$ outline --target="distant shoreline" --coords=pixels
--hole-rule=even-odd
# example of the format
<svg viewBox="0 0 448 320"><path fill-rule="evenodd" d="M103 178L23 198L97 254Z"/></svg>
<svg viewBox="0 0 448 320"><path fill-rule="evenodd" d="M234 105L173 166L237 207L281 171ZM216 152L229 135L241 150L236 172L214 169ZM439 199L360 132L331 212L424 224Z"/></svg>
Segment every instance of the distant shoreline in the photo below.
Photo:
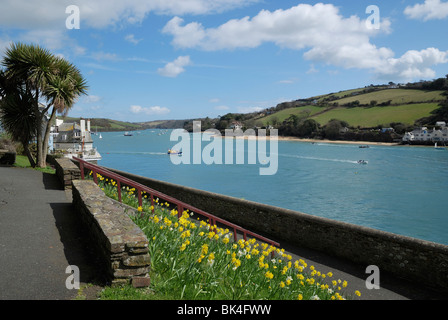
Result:
<svg viewBox="0 0 448 320"><path fill-rule="evenodd" d="M396 143L379 142L359 141L355 141L335 140L331 140L323 139L325 140L313 139L309 139L293 137L287 137L279 136L278 139L280 141L296 141L300 142L321 143L342 144L364 145L371 145L392 146L398 146L402 144Z"/></svg>
<svg viewBox="0 0 448 320"><path fill-rule="evenodd" d="M331 140L323 139L325 140L315 139L311 139L301 138L290 136L278 136L278 141L289 141L298 142L319 143L340 144L363 145L367 145L390 146L400 146L403 144L397 143L378 142L360 141L355 141L335 140ZM214 137L232 138L243 139L258 139L258 136L224 136L214 135ZM270 136L266 136L266 140L270 140Z"/></svg>

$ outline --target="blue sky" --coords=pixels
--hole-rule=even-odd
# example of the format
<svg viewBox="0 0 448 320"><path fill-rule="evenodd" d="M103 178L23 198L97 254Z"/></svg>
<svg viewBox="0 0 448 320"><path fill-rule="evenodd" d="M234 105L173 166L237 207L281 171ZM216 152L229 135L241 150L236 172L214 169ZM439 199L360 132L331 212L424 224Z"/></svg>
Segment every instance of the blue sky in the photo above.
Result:
<svg viewBox="0 0 448 320"><path fill-rule="evenodd" d="M375 84L428 80L445 76L448 72L448 42L445 37L448 24L448 0L411 0L395 1L337 0L325 2L281 0L98 0L48 0L44 1L0 0L0 54L12 42L37 43L72 62L79 68L89 84L89 96L81 98L69 113L69 116L90 118L99 117L135 122L170 119L184 119L223 115L230 112L250 112L274 106L281 102ZM79 12L79 28L68 29L66 22L76 22L76 11L65 11L71 5L75 5ZM375 4L376 10L365 10Z"/></svg>

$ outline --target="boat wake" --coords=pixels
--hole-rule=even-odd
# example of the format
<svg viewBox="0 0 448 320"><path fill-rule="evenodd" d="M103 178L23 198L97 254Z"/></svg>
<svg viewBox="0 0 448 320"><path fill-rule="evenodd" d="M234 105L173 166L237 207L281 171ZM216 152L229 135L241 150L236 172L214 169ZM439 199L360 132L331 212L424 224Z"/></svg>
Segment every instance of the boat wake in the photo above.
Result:
<svg viewBox="0 0 448 320"><path fill-rule="evenodd" d="M120 154L137 155L166 155L166 153L160 152L124 152L120 151L116 152L111 151L113 152L109 152L106 154Z"/></svg>
<svg viewBox="0 0 448 320"><path fill-rule="evenodd" d="M315 157L311 157L295 155L281 154L279 154L280 156L291 157L300 159L311 160L325 161L338 162L347 163L358 164L358 161L349 160L339 159L334 159Z"/></svg>

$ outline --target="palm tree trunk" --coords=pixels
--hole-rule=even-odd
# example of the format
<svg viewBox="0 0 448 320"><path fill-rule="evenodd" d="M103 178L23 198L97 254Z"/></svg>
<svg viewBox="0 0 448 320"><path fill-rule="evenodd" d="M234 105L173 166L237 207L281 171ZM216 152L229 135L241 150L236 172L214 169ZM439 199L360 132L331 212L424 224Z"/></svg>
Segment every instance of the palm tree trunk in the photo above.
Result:
<svg viewBox="0 0 448 320"><path fill-rule="evenodd" d="M36 90L35 105L34 109L35 107L37 130L37 135L36 139L37 151L37 166L41 168L45 168L46 166L46 162L44 158L43 160L43 154L42 133L42 126L43 118L45 114L40 112L39 109L38 94L38 90Z"/></svg>
<svg viewBox="0 0 448 320"><path fill-rule="evenodd" d="M29 143L27 142L22 142L22 143L24 150L25 154L27 157L30 163L30 165L34 168L36 167L36 163L34 158L31 153L29 147Z"/></svg>
<svg viewBox="0 0 448 320"><path fill-rule="evenodd" d="M46 160L47 155L48 151L48 145L51 129L51 124L54 119L56 112L56 108L53 107L51 115L49 120L47 123L43 141L43 146L42 155L45 160Z"/></svg>

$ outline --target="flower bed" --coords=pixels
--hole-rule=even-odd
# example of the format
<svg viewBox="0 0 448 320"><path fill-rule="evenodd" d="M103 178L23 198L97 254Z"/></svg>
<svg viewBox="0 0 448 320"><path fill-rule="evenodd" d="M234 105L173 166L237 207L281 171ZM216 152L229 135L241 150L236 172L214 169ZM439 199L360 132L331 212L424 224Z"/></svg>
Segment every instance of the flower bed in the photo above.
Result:
<svg viewBox="0 0 448 320"><path fill-rule="evenodd" d="M293 261L292 257L282 249L258 242L254 239L233 241L233 235L228 230L201 220L192 212L184 211L179 219L177 210L171 208L168 202L163 203L156 199L154 205L147 201L148 194L142 193L143 204L139 206L135 189L122 186L122 202L137 209L136 214L131 217L146 235L149 241L149 251L151 259L151 286L153 290L176 299L201 300L255 300L259 299L280 300L302 299L307 300L343 300L362 294L358 291L347 293L347 282L340 279L334 279L332 272L322 273L302 259ZM118 196L116 181L98 175L99 185L108 196L116 200Z"/></svg>

